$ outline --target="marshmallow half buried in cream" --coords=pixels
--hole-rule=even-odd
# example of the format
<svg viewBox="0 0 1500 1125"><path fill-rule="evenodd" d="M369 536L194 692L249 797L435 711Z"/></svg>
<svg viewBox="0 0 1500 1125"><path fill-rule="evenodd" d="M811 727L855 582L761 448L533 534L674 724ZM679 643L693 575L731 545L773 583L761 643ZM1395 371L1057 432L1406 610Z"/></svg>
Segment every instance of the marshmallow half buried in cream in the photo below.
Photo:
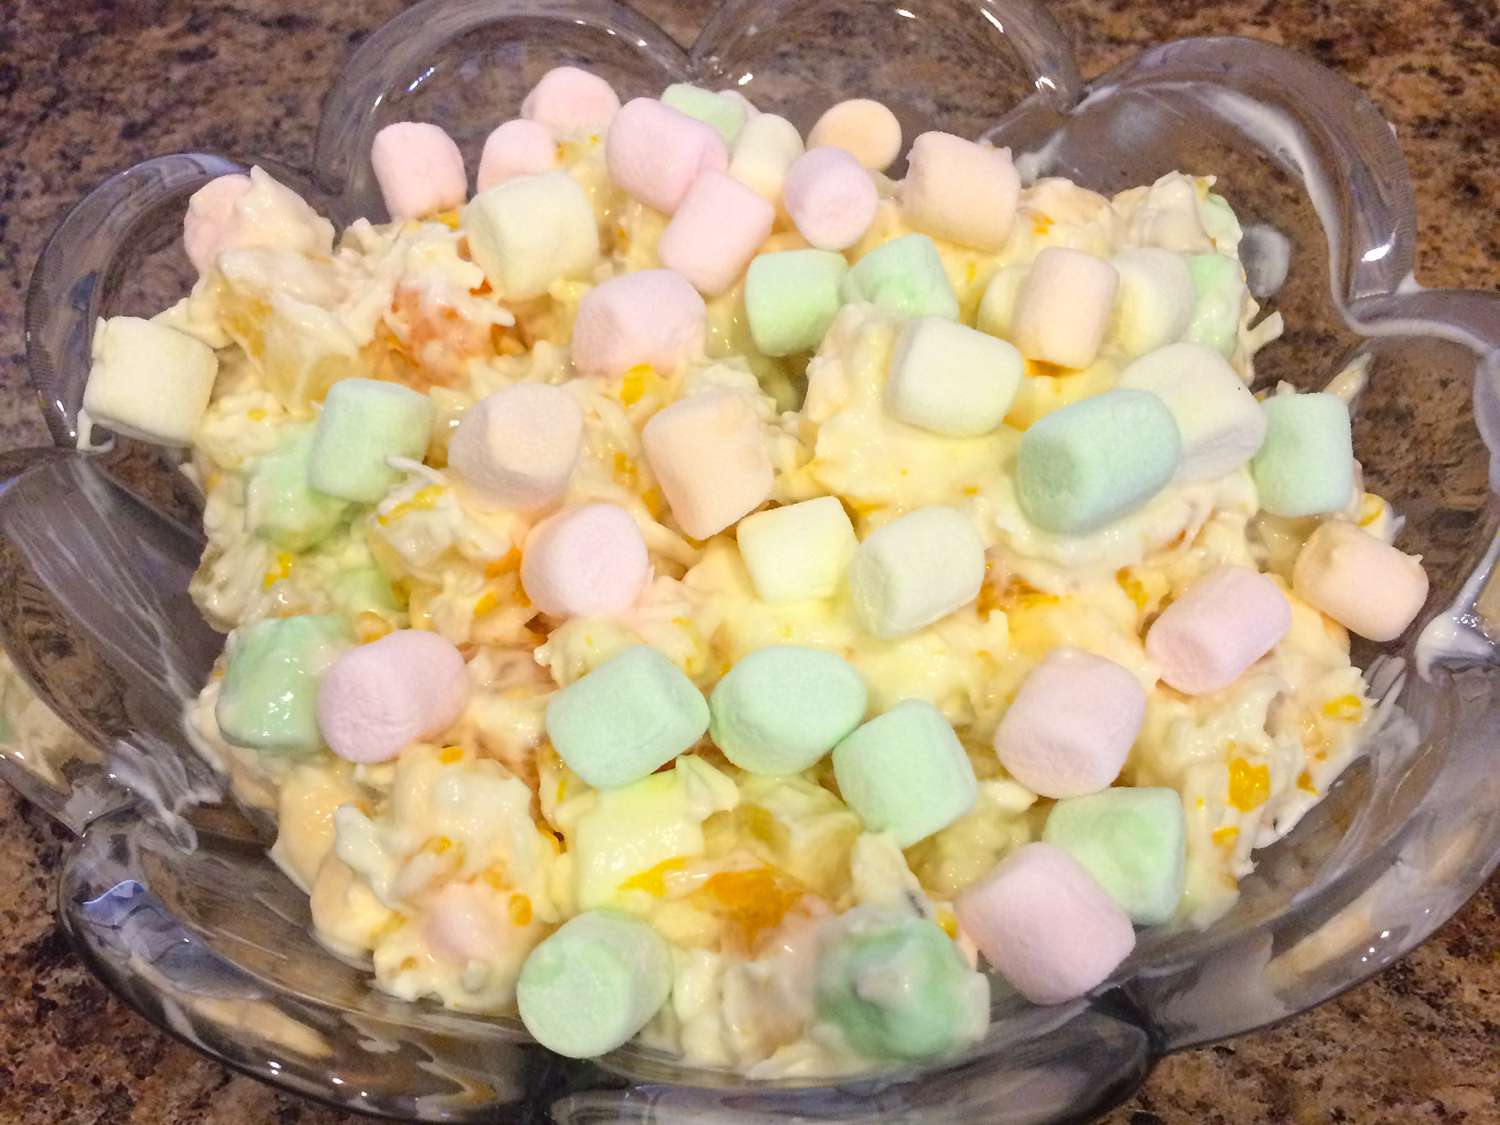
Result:
<svg viewBox="0 0 1500 1125"><path fill-rule="evenodd" d="M1425 602L1430 584L1418 557L1406 554L1351 523L1332 521L1322 524L1307 540L1298 556L1293 571L1293 587L1298 596L1357 635L1376 642L1394 641L1413 621Z"/></svg>
<svg viewBox="0 0 1500 1125"><path fill-rule="evenodd" d="M571 355L575 370L582 375L618 377L637 364L647 364L664 374L672 373L688 361L703 354L706 336L706 305L689 280L671 269L642 270L608 280L589 291L580 301L573 328Z"/></svg>
<svg viewBox="0 0 1500 1125"><path fill-rule="evenodd" d="M567 392L548 384L526 383L507 387L488 396L465 411L448 445L448 463L463 481L486 500L500 506L525 510L539 508L559 498L566 490L581 449L583 411Z"/></svg>
<svg viewBox="0 0 1500 1125"><path fill-rule="evenodd" d="M318 691L317 720L324 739L336 755L355 763L383 762L395 757L412 742L439 735L456 721L467 703L469 688L463 656L451 642L430 631L405 629L343 653L324 674Z"/></svg>

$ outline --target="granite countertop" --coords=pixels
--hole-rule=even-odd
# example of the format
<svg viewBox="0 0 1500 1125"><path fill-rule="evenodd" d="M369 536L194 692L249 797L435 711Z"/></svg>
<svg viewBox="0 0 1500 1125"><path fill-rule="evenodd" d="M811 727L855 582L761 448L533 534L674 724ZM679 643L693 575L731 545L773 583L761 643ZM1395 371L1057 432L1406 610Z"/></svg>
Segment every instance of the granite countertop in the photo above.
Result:
<svg viewBox="0 0 1500 1125"><path fill-rule="evenodd" d="M4 447L45 443L46 435L23 374L22 292L41 243L67 206L109 173L154 153L192 149L277 154L295 163L309 150L321 96L359 37L402 7L400 0L344 4L331 0L11 0L0 6L0 419ZM1379 977L1319 1009L1234 1041L1169 1057L1131 1100L1108 1118L1112 1125L1280 1122L1500 1122L1500 883L1497 878L1426 944ZM1097 73L1143 46L1185 34L1249 34L1301 49L1340 71L1370 95L1394 124L1412 170L1422 219L1417 279L1430 286L1498 287L1500 278L1500 13L1489 0L1059 0L1053 7L1074 36L1085 73ZM144 1022L105 992L74 957L51 917L56 871L67 837L5 789L0 795L0 910L6 936L0 955L0 1121L16 1123L329 1123L362 1120L292 1099L226 1070ZM706 0L652 0L639 4L686 43L710 7Z"/></svg>

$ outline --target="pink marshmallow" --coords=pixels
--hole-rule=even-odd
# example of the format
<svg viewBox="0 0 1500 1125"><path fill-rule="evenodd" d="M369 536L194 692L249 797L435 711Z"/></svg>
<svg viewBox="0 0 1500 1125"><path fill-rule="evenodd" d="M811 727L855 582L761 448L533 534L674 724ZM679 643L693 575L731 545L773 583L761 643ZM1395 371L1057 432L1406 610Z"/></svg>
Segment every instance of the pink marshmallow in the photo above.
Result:
<svg viewBox="0 0 1500 1125"><path fill-rule="evenodd" d="M444 130L431 123L401 122L385 126L375 136L371 151L372 166L387 210L393 220L419 218L456 207L464 203L467 193L467 178L462 155L457 146Z"/></svg>
<svg viewBox="0 0 1500 1125"><path fill-rule="evenodd" d="M191 196L184 221L183 240L187 256L200 275L207 272L221 251L228 246L234 235L236 224L236 205L252 188L250 177L243 174L227 174L211 180Z"/></svg>
<svg viewBox="0 0 1500 1125"><path fill-rule="evenodd" d="M854 244L864 235L874 220L878 205L878 195L872 176L851 153L842 148L825 146L810 149L794 161L788 170L783 185L783 202L799 233L815 248L839 252Z"/></svg>
<svg viewBox="0 0 1500 1125"><path fill-rule="evenodd" d="M494 392L465 411L449 442L448 462L461 479L487 500L499 506L530 510L550 504L565 492L580 453L584 414L575 400L563 389L542 383L523 383Z"/></svg>
<svg viewBox="0 0 1500 1125"><path fill-rule="evenodd" d="M959 895L955 907L962 934L972 940L989 964L1031 1002L1040 1005L1061 1003L1084 995L1102 983L1131 953L1136 939L1130 919L1077 861L1061 848L1045 843L1029 843L1011 854L990 872Z"/></svg>
<svg viewBox="0 0 1500 1125"><path fill-rule="evenodd" d="M706 336L706 309L703 299L686 278L670 269L639 271L608 280L587 293L580 301L572 332L571 355L575 370L582 375L618 376L637 364L648 364L661 372L670 372L703 353Z"/></svg>
<svg viewBox="0 0 1500 1125"><path fill-rule="evenodd" d="M528 597L540 611L554 617L593 616L621 612L632 605L649 578L649 557L643 536L634 518L619 505L596 503L564 511L538 524L527 538L522 557L521 582Z"/></svg>
<svg viewBox="0 0 1500 1125"><path fill-rule="evenodd" d="M619 97L604 79L576 67L562 66L548 71L522 101L520 117L543 123L561 134L585 129L604 130L620 109Z"/></svg>
<svg viewBox="0 0 1500 1125"><path fill-rule="evenodd" d="M345 652L325 673L319 688L317 707L318 723L325 741L337 756L356 763L376 763L394 758L412 742L437 736L457 721L468 701L469 685L463 656L451 642L429 630L405 629Z"/></svg>
<svg viewBox="0 0 1500 1125"><path fill-rule="evenodd" d="M734 523L769 498L775 476L758 418L746 398L733 392L716 391L682 399L655 414L642 430L642 442L651 468L679 526L691 538L706 539Z"/></svg>
<svg viewBox="0 0 1500 1125"><path fill-rule="evenodd" d="M504 122L491 132L483 147L476 183L477 190L481 192L515 177L548 171L557 166L557 145L551 128L537 121L521 118Z"/></svg>
<svg viewBox="0 0 1500 1125"><path fill-rule="evenodd" d="M1248 567L1226 565L1198 579L1159 615L1147 634L1146 647L1149 656L1161 666L1161 679L1178 691L1191 695L1211 693L1228 686L1279 642L1290 627L1291 611L1285 596L1272 580Z"/></svg>
<svg viewBox="0 0 1500 1125"><path fill-rule="evenodd" d="M684 275L704 296L715 297L732 287L771 230L775 215L774 207L755 192L723 172L705 171L693 182L659 240L658 253L662 264Z"/></svg>
<svg viewBox="0 0 1500 1125"><path fill-rule="evenodd" d="M1042 797L1061 798L1081 796L1105 789L1117 778L1144 720L1146 695L1135 675L1117 663L1077 649L1064 647L1054 650L1027 675L996 731L993 744L1000 762L1017 781Z"/></svg>
<svg viewBox="0 0 1500 1125"><path fill-rule="evenodd" d="M611 122L605 141L606 164L611 180L633 198L663 213L673 213L701 172L727 170L728 152L718 130L652 98L636 98L626 104Z"/></svg>
<svg viewBox="0 0 1500 1125"><path fill-rule="evenodd" d="M471 961L486 961L494 957L503 949L506 936L502 923L491 906L493 896L469 884L450 882L430 900L422 916L422 934L429 947L440 956L461 964Z"/></svg>
<svg viewBox="0 0 1500 1125"><path fill-rule="evenodd" d="M1355 634L1377 642L1393 641L1409 626L1424 605L1430 584L1418 557L1408 555L1352 523L1333 521L1322 524L1308 539L1294 562L1293 587L1298 596Z"/></svg>

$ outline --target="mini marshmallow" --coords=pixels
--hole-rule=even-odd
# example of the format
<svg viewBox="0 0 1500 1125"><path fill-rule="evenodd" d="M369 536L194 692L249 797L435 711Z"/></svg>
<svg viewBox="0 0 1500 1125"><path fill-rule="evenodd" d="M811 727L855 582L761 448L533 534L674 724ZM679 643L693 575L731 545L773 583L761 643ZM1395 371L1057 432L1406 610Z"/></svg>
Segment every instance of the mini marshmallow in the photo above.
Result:
<svg viewBox="0 0 1500 1125"><path fill-rule="evenodd" d="M545 723L548 736L561 759L588 784L598 789L614 789L636 782L693 746L709 727L709 708L701 692L675 664L649 645L634 645L621 651L578 680L555 693L548 704Z"/></svg>
<svg viewBox="0 0 1500 1125"><path fill-rule="evenodd" d="M397 383L358 378L340 380L328 391L316 427L309 463L309 481L319 492L361 503L374 504L402 479L402 473L387 462L390 456L420 461L425 456L435 412L430 398Z"/></svg>
<svg viewBox="0 0 1500 1125"><path fill-rule="evenodd" d="M953 612L977 598L985 573L984 545L970 518L955 509L939 505L917 509L874 530L861 544L849 567L848 582L855 615L867 631L886 640L911 633Z"/></svg>
<svg viewBox="0 0 1500 1125"><path fill-rule="evenodd" d="M1227 687L1283 639L1291 624L1290 606L1279 588L1270 578L1244 566L1224 566L1196 580L1159 615L1146 636L1146 652L1161 668L1161 679L1174 689L1189 695L1207 694Z"/></svg>
<svg viewBox="0 0 1500 1125"><path fill-rule="evenodd" d="M1237 257L1216 253L1190 255L1187 261L1195 292L1195 305L1186 334L1187 340L1212 348L1226 358L1232 355L1236 347L1244 302L1248 294L1241 265Z"/></svg>
<svg viewBox="0 0 1500 1125"><path fill-rule="evenodd" d="M972 437L989 433L1000 425L1022 383L1025 364L1019 352L1009 343L945 318L925 317L909 321L896 342L885 391L886 409L898 420L945 436Z"/></svg>
<svg viewBox="0 0 1500 1125"><path fill-rule="evenodd" d="M416 219L462 205L467 195L467 177L461 152L445 131L430 123L401 122L385 126L376 133L371 150L371 162L387 211L393 220Z"/></svg>
<svg viewBox="0 0 1500 1125"><path fill-rule="evenodd" d="M1185 887L1185 818L1180 795L1172 788L1113 787L1100 792L1056 802L1048 816L1041 839L1071 854L1138 926L1167 923L1175 913Z"/></svg>
<svg viewBox="0 0 1500 1125"><path fill-rule="evenodd" d="M758 247L770 233L775 217L775 208L755 192L723 172L705 171L696 179L683 198L657 243L661 264L682 274L705 296L715 297L730 289L742 275Z"/></svg>
<svg viewBox="0 0 1500 1125"><path fill-rule="evenodd" d="M477 191L482 192L516 177L537 174L555 169L557 162L557 145L552 130L542 123L524 118L517 118L502 123L489 134L483 147L476 182Z"/></svg>
<svg viewBox="0 0 1500 1125"><path fill-rule="evenodd" d="M604 130L620 109L619 99L607 81L577 67L563 66L550 69L524 98L520 110L520 116L544 124L559 133L568 133L580 130Z"/></svg>
<svg viewBox="0 0 1500 1125"><path fill-rule="evenodd" d="M1266 422L1263 410L1239 375L1219 353L1198 343L1174 343L1142 356L1123 369L1118 386L1151 393L1163 401L1176 421L1183 447L1177 479L1187 482L1214 480L1246 464L1260 448L1265 438Z"/></svg>
<svg viewBox="0 0 1500 1125"><path fill-rule="evenodd" d="M1181 440L1172 412L1157 396L1140 390L1116 389L1078 401L1042 417L1021 436L1016 464L1016 491L1023 512L1035 525L1058 534L1085 535L1143 506L1171 480L1180 462Z"/></svg>
<svg viewBox="0 0 1500 1125"><path fill-rule="evenodd" d="M340 757L355 763L376 763L393 759L413 742L439 736L457 721L468 701L469 683L463 656L450 641L428 630L402 629L343 653L323 675L317 698L317 724L329 748Z"/></svg>
<svg viewBox="0 0 1500 1125"><path fill-rule="evenodd" d="M768 499L775 477L758 416L744 396L728 391L714 391L682 399L655 414L642 430L642 441L648 462L680 528L694 539L706 539L732 524Z"/></svg>
<svg viewBox="0 0 1500 1125"><path fill-rule="evenodd" d="M615 911L595 910L576 915L531 951L521 969L516 986L516 1000L521 1021L538 1043L559 1055L572 1058L598 1057L626 1043L650 1021L670 995L673 974L671 950L666 941L645 921Z"/></svg>
<svg viewBox="0 0 1500 1125"><path fill-rule="evenodd" d="M1139 356L1180 340L1188 329L1195 308L1196 296L1191 272L1183 257L1170 251L1152 247L1128 247L1119 251L1110 261L1118 275L1114 336L1127 356Z"/></svg>
<svg viewBox="0 0 1500 1125"><path fill-rule="evenodd" d="M733 146L748 118L747 101L684 83L677 83L666 87L660 98L662 103L711 126L717 131L727 146Z"/></svg>
<svg viewBox="0 0 1500 1125"><path fill-rule="evenodd" d="M942 713L924 700L907 699L856 729L835 747L832 756L836 780L845 803L857 814L869 832L889 832L901 848L909 847L953 823L971 810L977 798L977 782L967 753Z"/></svg>
<svg viewBox="0 0 1500 1125"><path fill-rule="evenodd" d="M1291 518L1337 512L1348 506L1354 494L1355 474L1351 425L1346 402L1331 393L1275 394L1262 403L1267 425L1265 441L1251 464L1261 507L1276 515Z"/></svg>
<svg viewBox="0 0 1500 1125"><path fill-rule="evenodd" d="M555 617L579 617L621 612L632 605L647 581L650 568L648 550L636 521L626 510L614 504L593 503L559 513L536 525L525 541L520 580L528 598L542 612Z"/></svg>
<svg viewBox="0 0 1500 1125"><path fill-rule="evenodd" d="M862 722L868 701L867 688L857 672L838 654L804 646L774 645L758 649L741 658L719 682L710 696L711 736L730 762L751 773L777 775L798 773L814 765Z"/></svg>
<svg viewBox="0 0 1500 1125"><path fill-rule="evenodd" d="M869 302L890 315L900 317L938 316L953 320L958 319L959 309L957 298L935 245L925 234L909 234L882 244L864 255L850 270L841 284L841 295L846 302Z"/></svg>
<svg viewBox="0 0 1500 1125"><path fill-rule="evenodd" d="M837 102L823 113L809 133L808 142L812 147L829 146L849 152L865 169L881 172L892 164L901 151L902 131L897 118L884 104L869 98L856 98Z"/></svg>
<svg viewBox="0 0 1500 1125"><path fill-rule="evenodd" d="M258 458L249 466L245 487L245 520L247 528L257 536L289 551L303 551L325 539L342 524L349 507L346 501L322 493L311 487L309 477L314 434L313 426L301 426L293 429L277 447Z"/></svg>
<svg viewBox="0 0 1500 1125"><path fill-rule="evenodd" d="M251 191L252 183L249 176L242 174L227 174L211 180L190 197L184 223L184 247L190 261L201 276L213 265L219 253L232 239L236 224L235 209L237 203Z"/></svg>
<svg viewBox="0 0 1500 1125"><path fill-rule="evenodd" d="M580 453L584 415L574 398L560 388L542 383L521 383L493 393L466 409L448 443L448 462L451 469L486 501L504 507L533 511L558 499L566 490Z"/></svg>
<svg viewBox="0 0 1500 1125"><path fill-rule="evenodd" d="M962 932L974 943L990 965L1035 1005L1056 1004L1083 996L1104 981L1131 953L1136 938L1129 917L1070 854L1048 843L1030 843L1011 853L993 871L961 893L954 904Z"/></svg>
<svg viewBox="0 0 1500 1125"><path fill-rule="evenodd" d="M160 445L188 446L208 405L217 374L217 356L211 347L187 334L148 320L123 315L97 321L92 341L92 360L82 405L92 421L125 436Z"/></svg>
<svg viewBox="0 0 1500 1125"><path fill-rule="evenodd" d="M615 377L640 364L648 364L660 372L672 373L704 352L707 310L702 298L687 279L672 270L643 270L607 280L587 293L580 301L572 332L571 354L574 367L578 374Z"/></svg>
<svg viewBox="0 0 1500 1125"><path fill-rule="evenodd" d="M996 731L993 746L1002 765L1020 784L1042 796L1054 798L1077 797L1104 789L1116 780L1145 719L1146 694L1133 674L1117 663L1075 648L1056 648L1027 675Z"/></svg>
<svg viewBox="0 0 1500 1125"><path fill-rule="evenodd" d="M226 667L215 708L215 720L225 739L235 745L282 753L310 753L323 745L317 721L317 704L320 680L339 655L353 643L352 632L343 618L329 615L306 615L280 618L268 618L235 628L225 646Z"/></svg>
<svg viewBox="0 0 1500 1125"><path fill-rule="evenodd" d="M713 127L653 99L639 97L625 104L611 124L605 140L606 164L611 181L633 198L667 215L674 211L702 171L725 171L728 166L728 153L722 138Z"/></svg>
<svg viewBox="0 0 1500 1125"><path fill-rule="evenodd" d="M773 204L780 201L787 169L805 152L801 135L790 121L775 114L763 113L749 119L736 140L728 167L729 173Z"/></svg>
<svg viewBox="0 0 1500 1125"><path fill-rule="evenodd" d="M781 356L817 349L841 306L840 285L849 268L842 254L823 250L807 249L761 254L752 259L747 272L744 293L746 316L755 346L766 355Z"/></svg>
<svg viewBox="0 0 1500 1125"><path fill-rule="evenodd" d="M997 337L1008 338L1013 335L1015 311L1022 286L1029 272L1027 266L1013 265L998 269L987 284L976 313L976 328Z"/></svg>
<svg viewBox="0 0 1500 1125"><path fill-rule="evenodd" d="M585 189L565 171L554 171L517 177L477 194L463 209L461 220L472 258L501 297L523 299L542 296L556 280L586 277L599 259L600 247L594 210Z"/></svg>
<svg viewBox="0 0 1500 1125"><path fill-rule="evenodd" d="M809 149L792 164L786 174L783 186L784 205L799 233L815 248L833 251L843 250L857 242L869 228L875 217L879 200L873 179L854 157L842 148L814 147Z"/></svg>
<svg viewBox="0 0 1500 1125"><path fill-rule="evenodd" d="M838 497L826 496L758 512L742 519L737 526L738 546L758 598L769 603L834 597L859 545L851 521Z"/></svg>
<svg viewBox="0 0 1500 1125"><path fill-rule="evenodd" d="M1059 246L1048 246L1037 255L1017 297L1013 320L1013 340L1026 357L1076 369L1088 367L1096 358L1112 315L1119 275L1111 263L1087 252Z"/></svg>
<svg viewBox="0 0 1500 1125"><path fill-rule="evenodd" d="M902 209L907 222L914 228L977 250L997 251L1003 247L1012 226L1020 194L1020 180L1008 149L995 149L947 133L929 132L917 136L908 155L908 171L902 186Z"/></svg>
<svg viewBox="0 0 1500 1125"><path fill-rule="evenodd" d="M1394 641L1413 621L1427 599L1429 583L1418 556L1408 555L1352 523L1331 520L1318 527L1305 543L1297 557L1293 572L1293 588L1298 596L1357 635L1376 642Z"/></svg>

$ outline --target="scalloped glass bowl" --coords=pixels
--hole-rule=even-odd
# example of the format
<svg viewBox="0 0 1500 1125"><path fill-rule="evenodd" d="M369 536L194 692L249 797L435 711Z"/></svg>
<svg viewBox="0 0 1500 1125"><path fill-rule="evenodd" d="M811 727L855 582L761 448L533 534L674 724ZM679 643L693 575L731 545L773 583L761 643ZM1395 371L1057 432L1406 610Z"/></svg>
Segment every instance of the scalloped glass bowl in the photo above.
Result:
<svg viewBox="0 0 1500 1125"><path fill-rule="evenodd" d="M268 826L235 810L178 732L179 703L196 690L220 645L184 592L201 546L192 493L161 452L123 442L104 455L72 452L95 317L156 311L184 293L193 278L176 241L187 195L240 161L201 153L152 159L103 183L63 221L35 270L27 313L30 372L58 447L0 457L0 625L10 662L0 774L79 834L61 877L60 919L91 968L139 1011L226 1063L299 1093L352 1109L426 1120L751 1121L792 1114L811 1121L1036 1122L1085 1117L1128 1095L1163 1053L1255 1027L1321 1002L1398 958L1454 912L1500 861L1500 777L1492 758L1500 726L1500 659L1487 631L1500 619L1485 588L1497 541L1491 446L1500 427L1500 298L1491 293L1422 291L1410 283L1415 211L1401 153L1379 113L1342 79L1282 49L1243 39L1183 40L1151 50L1084 85L1058 27L1034 0L909 0L905 7L846 0L725 1L688 53L642 16L606 0L427 0L393 20L361 45L328 98L311 171L262 160L339 223L383 214L366 157L374 131L394 119L436 120L457 137L473 168L481 139L547 68L567 61L601 72L625 95L652 93L678 79L737 89L806 128L827 103L860 93L887 101L911 135L933 126L1010 145L1031 174L1063 174L1108 193L1172 171L1212 172L1248 228L1251 275L1275 279L1277 232L1291 243L1290 269L1268 302L1287 316L1288 336L1261 355L1261 378L1315 389L1353 358L1366 357L1371 379L1355 421L1366 479L1409 517L1403 545L1425 555L1434 590L1424 617L1402 642L1355 652L1377 696L1400 701L1419 737L1378 741L1288 839L1265 851L1235 910L1208 931L1148 931L1130 960L1091 998L1050 1009L1029 1008L999 988L988 1037L959 1058L835 1082L751 1082L630 1046L589 1064L557 1059L530 1042L518 1024L389 999L311 939L306 899L265 858ZM1418 633L1428 637L1421 675L1414 664Z"/></svg>

